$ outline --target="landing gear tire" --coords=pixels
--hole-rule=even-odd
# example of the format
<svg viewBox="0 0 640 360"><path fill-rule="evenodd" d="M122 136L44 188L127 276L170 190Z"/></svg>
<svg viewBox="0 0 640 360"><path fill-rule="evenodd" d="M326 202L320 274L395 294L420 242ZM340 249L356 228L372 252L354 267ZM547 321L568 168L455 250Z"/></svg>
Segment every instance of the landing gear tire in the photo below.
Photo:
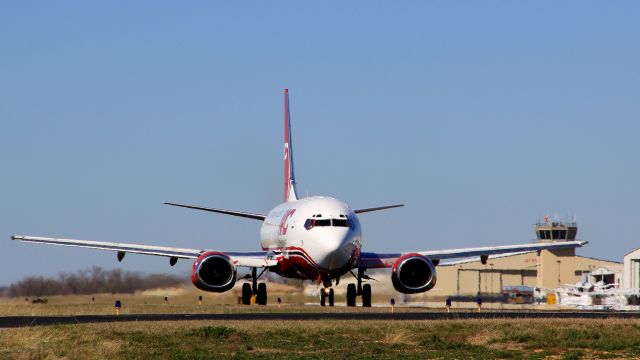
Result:
<svg viewBox="0 0 640 360"><path fill-rule="evenodd" d="M354 284L348 284L347 289L346 298L347 296L347 306L353 307L356 306L356 285Z"/></svg>
<svg viewBox="0 0 640 360"><path fill-rule="evenodd" d="M320 293L320 306L323 306L323 308L326 304L326 296L325 289L323 288L321 288Z"/></svg>
<svg viewBox="0 0 640 360"><path fill-rule="evenodd" d="M371 307L371 285L369 284L364 284L362 288L362 306L365 307Z"/></svg>
<svg viewBox="0 0 640 360"><path fill-rule="evenodd" d="M246 305L250 305L251 301L252 292L251 285L248 283L244 283L242 287L242 304Z"/></svg>
<svg viewBox="0 0 640 360"><path fill-rule="evenodd" d="M329 290L328 298L329 302L329 306L332 307L334 306L334 290L332 289Z"/></svg>
<svg viewBox="0 0 640 360"><path fill-rule="evenodd" d="M267 287L265 283L259 283L257 289L256 299L256 303L260 305L267 305Z"/></svg>

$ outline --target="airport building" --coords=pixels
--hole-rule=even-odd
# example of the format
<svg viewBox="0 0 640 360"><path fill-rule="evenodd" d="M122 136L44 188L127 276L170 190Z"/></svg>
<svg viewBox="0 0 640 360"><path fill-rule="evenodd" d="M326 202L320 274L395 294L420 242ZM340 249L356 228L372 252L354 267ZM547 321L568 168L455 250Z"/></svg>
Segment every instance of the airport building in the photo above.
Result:
<svg viewBox="0 0 640 360"><path fill-rule="evenodd" d="M624 288L629 289L636 288L634 289L640 288L640 248L629 253L624 256L624 267L623 274L624 284Z"/></svg>
<svg viewBox="0 0 640 360"><path fill-rule="evenodd" d="M585 280L601 280L616 287L622 287L623 263L576 255L576 249L550 250L491 256L484 263L478 258L463 260L448 264L442 264L437 267L437 286L429 292L429 296L474 296L478 294L500 294L505 287L522 285L543 290L553 289L566 285L572 285ZM536 224L536 242L551 242L575 240L578 232L577 224L573 222L550 221L546 218L544 222ZM625 257L625 270L629 262L628 268L636 274L632 281L635 287L640 287L640 248Z"/></svg>

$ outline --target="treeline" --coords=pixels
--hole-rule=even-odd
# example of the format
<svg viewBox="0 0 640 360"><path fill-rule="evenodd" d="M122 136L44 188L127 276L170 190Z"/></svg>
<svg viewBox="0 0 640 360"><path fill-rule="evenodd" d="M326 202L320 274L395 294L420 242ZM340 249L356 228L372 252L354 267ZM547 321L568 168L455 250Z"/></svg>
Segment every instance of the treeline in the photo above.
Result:
<svg viewBox="0 0 640 360"><path fill-rule="evenodd" d="M21 297L83 294L110 293L132 293L150 289L179 286L186 282L184 278L163 274L154 274L146 275L138 272L124 271L119 269L107 270L96 266L92 268L78 271L74 273L61 273L54 277L31 276L0 289L0 296Z"/></svg>

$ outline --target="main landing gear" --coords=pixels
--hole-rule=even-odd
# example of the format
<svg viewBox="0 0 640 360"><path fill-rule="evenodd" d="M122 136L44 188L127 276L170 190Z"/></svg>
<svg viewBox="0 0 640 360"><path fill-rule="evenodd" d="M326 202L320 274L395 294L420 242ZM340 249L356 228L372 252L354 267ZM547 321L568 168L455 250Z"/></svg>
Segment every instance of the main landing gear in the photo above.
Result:
<svg viewBox="0 0 640 360"><path fill-rule="evenodd" d="M371 307L372 302L371 301L372 295L371 288L371 284L366 284L362 285L362 279L372 279L364 274L365 270L364 268L358 268L358 276L354 275L357 280L357 285L352 283L347 285L347 306L356 306L356 297L361 295L362 299L362 307Z"/></svg>
<svg viewBox="0 0 640 360"><path fill-rule="evenodd" d="M266 271L266 267L258 276L257 273L257 269L252 267L252 273L250 277L252 280L252 284L244 283L242 287L242 303L245 305L250 305L252 296L255 295L255 303L262 305L267 305L267 288L266 283L262 282L258 284L257 279ZM249 276L245 277L248 278Z"/></svg>

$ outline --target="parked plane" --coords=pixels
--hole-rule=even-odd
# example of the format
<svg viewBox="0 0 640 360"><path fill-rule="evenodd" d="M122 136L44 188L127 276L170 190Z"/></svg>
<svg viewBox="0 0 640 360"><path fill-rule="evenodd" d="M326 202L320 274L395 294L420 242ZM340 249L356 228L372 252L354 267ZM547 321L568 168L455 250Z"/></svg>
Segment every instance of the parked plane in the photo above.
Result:
<svg viewBox="0 0 640 360"><path fill-rule="evenodd" d="M258 304L267 305L267 288L265 282L257 283L266 270L285 277L316 281L324 286L321 292L320 304L334 306L334 293L332 286L340 281L341 276L351 272L356 281L347 285L347 306L355 306L357 297L361 297L362 306L371 306L371 285L362 281L370 280L365 270L379 268L391 268L392 284L397 291L408 294L425 292L433 288L436 283L436 268L440 261L454 258L479 257L485 263L489 255L526 251L545 250L580 247L587 242L572 241L414 252L406 253L379 253L362 251L361 225L358 216L370 212L400 207L402 204L358 209L353 209L343 202L334 198L318 196L299 198L295 178L288 90L284 89L284 191L283 202L265 214L229 210L175 203L164 203L169 205L241 217L263 222L260 231L262 251L254 252L232 252L106 242L13 235L13 240L37 243L117 251L117 258L120 262L127 252L168 257L172 266L180 259L195 259L192 269L192 282L199 289L212 292L224 292L233 288L238 279L237 267L251 268L250 282L242 285L242 302L248 305L253 294Z"/></svg>

